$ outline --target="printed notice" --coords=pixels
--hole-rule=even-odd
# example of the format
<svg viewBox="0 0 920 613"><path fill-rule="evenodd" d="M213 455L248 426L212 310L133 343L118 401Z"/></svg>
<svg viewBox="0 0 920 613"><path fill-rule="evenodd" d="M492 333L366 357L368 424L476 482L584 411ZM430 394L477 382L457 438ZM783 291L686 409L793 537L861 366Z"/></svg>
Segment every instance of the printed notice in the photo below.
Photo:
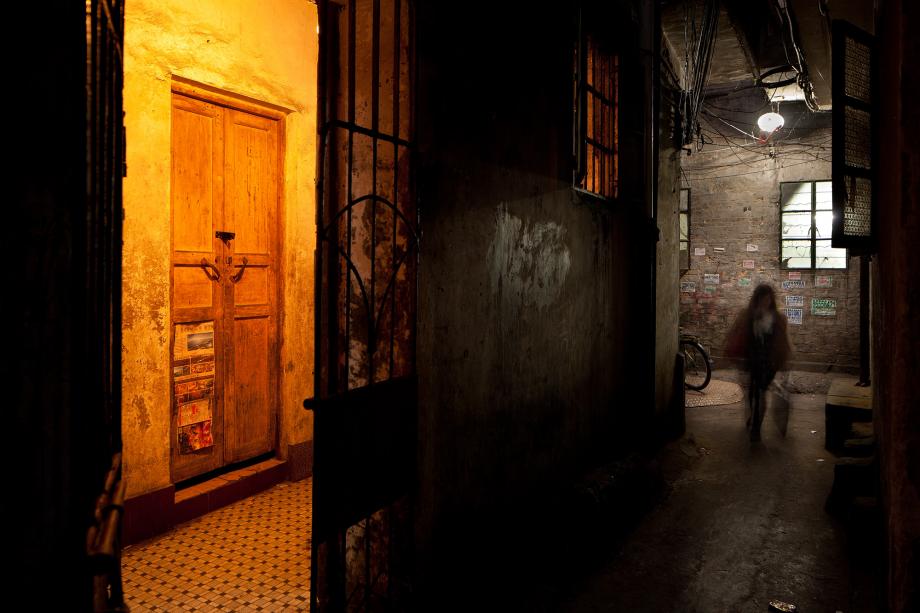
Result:
<svg viewBox="0 0 920 613"><path fill-rule="evenodd" d="M177 438L179 454L188 454L214 446L212 429L215 376L214 327L212 320L193 324L175 324L172 367L174 409L176 417Z"/></svg>
<svg viewBox="0 0 920 613"><path fill-rule="evenodd" d="M787 295L785 298L785 303L786 307L795 307L804 308L805 304L805 300L804 296L796 295Z"/></svg>
<svg viewBox="0 0 920 613"><path fill-rule="evenodd" d="M754 269L755 267L755 260L743 260L743 268L746 269Z"/></svg>
<svg viewBox="0 0 920 613"><path fill-rule="evenodd" d="M706 252L706 251L705 247L696 247L694 250L694 255L697 256L705 256Z"/></svg>
<svg viewBox="0 0 920 613"><path fill-rule="evenodd" d="M696 283L692 281L682 281L680 284L680 292L685 293L692 293L696 291Z"/></svg>
<svg viewBox="0 0 920 613"><path fill-rule="evenodd" d="M793 280L801 280L801 272L789 272L788 275L788 279Z"/></svg>
<svg viewBox="0 0 920 613"><path fill-rule="evenodd" d="M811 311L812 315L817 316L831 317L836 316L836 306L837 302L835 299L819 298L813 298L811 302Z"/></svg>
<svg viewBox="0 0 920 613"><path fill-rule="evenodd" d="M750 287L752 284L752 279L749 277L744 276L746 277L743 277L739 278L738 282L738 286L741 287Z"/></svg>
<svg viewBox="0 0 920 613"><path fill-rule="evenodd" d="M754 244L747 244L746 247L746 251L749 252L757 252L760 250L759 249L758 245Z"/></svg>
<svg viewBox="0 0 920 613"><path fill-rule="evenodd" d="M815 288L829 288L833 287L833 276L825 276L815 276Z"/></svg>
<svg viewBox="0 0 920 613"><path fill-rule="evenodd" d="M785 313L789 324L798 325L802 325L803 321L803 315L804 309L800 308L786 308Z"/></svg>
<svg viewBox="0 0 920 613"><path fill-rule="evenodd" d="M704 273L704 284L709 285L720 285L720 273Z"/></svg>
<svg viewBox="0 0 920 613"><path fill-rule="evenodd" d="M805 289L805 282L800 279L796 279L792 280L782 280L782 290L799 289Z"/></svg>

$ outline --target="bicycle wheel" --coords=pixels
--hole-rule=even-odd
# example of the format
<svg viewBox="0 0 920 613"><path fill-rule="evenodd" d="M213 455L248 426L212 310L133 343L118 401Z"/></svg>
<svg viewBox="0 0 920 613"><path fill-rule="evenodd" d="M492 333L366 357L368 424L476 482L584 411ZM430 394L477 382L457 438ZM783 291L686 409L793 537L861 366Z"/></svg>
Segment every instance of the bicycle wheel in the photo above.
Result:
<svg viewBox="0 0 920 613"><path fill-rule="evenodd" d="M685 340L680 342L680 347L685 357L685 369L684 378L686 387L698 391L704 389L710 381L711 377L711 366L709 358L707 354L700 344L695 341Z"/></svg>

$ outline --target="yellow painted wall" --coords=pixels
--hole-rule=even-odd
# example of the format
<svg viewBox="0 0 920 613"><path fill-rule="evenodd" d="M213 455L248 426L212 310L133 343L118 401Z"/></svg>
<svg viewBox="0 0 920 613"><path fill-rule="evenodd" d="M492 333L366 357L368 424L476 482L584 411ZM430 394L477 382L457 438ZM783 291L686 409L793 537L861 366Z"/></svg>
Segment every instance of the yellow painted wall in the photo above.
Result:
<svg viewBox="0 0 920 613"><path fill-rule="evenodd" d="M282 308L280 452L285 453L289 444L312 439L312 419L302 408L303 399L312 395L313 351L313 252L315 240L315 150L317 27L316 5L304 0L126 0L124 105L126 113L128 175L124 182L123 387L123 432L125 465L129 497L155 490L170 484L169 293L170 237L170 117L171 83L174 78L188 80L288 109L285 128Z"/></svg>

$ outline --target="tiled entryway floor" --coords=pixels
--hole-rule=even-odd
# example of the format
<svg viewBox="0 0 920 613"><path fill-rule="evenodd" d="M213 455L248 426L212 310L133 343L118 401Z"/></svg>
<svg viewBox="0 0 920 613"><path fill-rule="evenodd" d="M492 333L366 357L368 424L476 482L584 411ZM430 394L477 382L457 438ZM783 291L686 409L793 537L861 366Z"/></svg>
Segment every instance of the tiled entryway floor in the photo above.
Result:
<svg viewBox="0 0 920 613"><path fill-rule="evenodd" d="M147 542L124 548L122 565L126 602L133 613L149 611L306 611L309 607L311 493L312 479L294 482L284 482L268 490L191 521Z"/></svg>

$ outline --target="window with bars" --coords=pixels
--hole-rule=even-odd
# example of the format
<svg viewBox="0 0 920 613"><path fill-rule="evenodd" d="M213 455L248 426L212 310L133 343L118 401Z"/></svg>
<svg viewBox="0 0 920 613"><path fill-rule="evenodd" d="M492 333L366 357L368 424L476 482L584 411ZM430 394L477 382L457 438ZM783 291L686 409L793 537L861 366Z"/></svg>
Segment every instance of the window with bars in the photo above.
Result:
<svg viewBox="0 0 920 613"><path fill-rule="evenodd" d="M690 189L686 188L680 189L679 202L679 264L681 272L687 271L690 267L689 244L690 206Z"/></svg>
<svg viewBox="0 0 920 613"><path fill-rule="evenodd" d="M782 183L780 204L781 212L781 263L784 269L845 269L847 265L847 249L832 247L831 240L834 214L832 208L832 181L805 181Z"/></svg>
<svg viewBox="0 0 920 613"><path fill-rule="evenodd" d="M588 15L580 13L577 40L575 48L574 93L574 149L575 161L574 186L578 189L605 199L615 199L618 195L619 182L618 171L619 164L618 149L618 106L619 58L609 41L589 29L588 22L594 22Z"/></svg>

